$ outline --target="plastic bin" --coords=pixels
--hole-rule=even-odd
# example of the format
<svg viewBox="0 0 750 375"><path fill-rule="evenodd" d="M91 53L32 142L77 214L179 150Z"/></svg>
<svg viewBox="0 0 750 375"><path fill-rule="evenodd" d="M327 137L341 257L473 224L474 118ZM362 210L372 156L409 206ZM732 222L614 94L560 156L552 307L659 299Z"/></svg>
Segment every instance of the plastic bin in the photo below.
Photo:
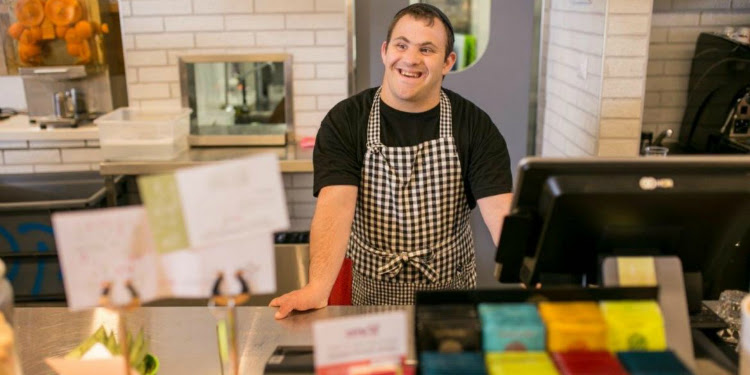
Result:
<svg viewBox="0 0 750 375"><path fill-rule="evenodd" d="M65 296L52 228L50 216L53 211L80 209L105 206L105 191L103 178L96 172L71 172L63 173L8 175L0 175L0 256L7 266L6 276L12 284L16 302L65 301Z"/></svg>
<svg viewBox="0 0 750 375"><path fill-rule="evenodd" d="M102 155L105 160L169 160L174 158L181 152L188 148L188 137L190 129L190 115L192 110L187 108L175 109L145 109L124 107L104 115L95 120L99 130L100 145Z"/></svg>

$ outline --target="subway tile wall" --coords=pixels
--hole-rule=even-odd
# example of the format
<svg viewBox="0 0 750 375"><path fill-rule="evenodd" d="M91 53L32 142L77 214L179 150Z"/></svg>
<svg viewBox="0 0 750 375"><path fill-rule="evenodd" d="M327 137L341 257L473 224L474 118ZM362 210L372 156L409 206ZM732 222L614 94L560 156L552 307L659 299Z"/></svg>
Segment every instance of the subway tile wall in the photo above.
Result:
<svg viewBox="0 0 750 375"><path fill-rule="evenodd" d="M655 136L666 129L671 129L675 132L672 138L673 142L677 140L687 100L687 91L691 62L698 36L702 32L721 32L726 26L750 26L750 1L744 0L654 0L653 19L651 29L650 48L646 86L646 92L643 125L643 131L653 132Z"/></svg>
<svg viewBox="0 0 750 375"><path fill-rule="evenodd" d="M543 33L540 101L538 126L542 134L542 156L634 156L638 153L651 20L652 0L595 0L589 1L551 0L546 3L547 7Z"/></svg>

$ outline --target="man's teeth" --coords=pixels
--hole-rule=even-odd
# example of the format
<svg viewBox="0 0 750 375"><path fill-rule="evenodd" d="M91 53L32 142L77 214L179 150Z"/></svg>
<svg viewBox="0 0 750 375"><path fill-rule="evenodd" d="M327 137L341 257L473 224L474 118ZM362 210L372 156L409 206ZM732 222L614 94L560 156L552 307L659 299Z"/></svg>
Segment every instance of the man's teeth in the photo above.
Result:
<svg viewBox="0 0 750 375"><path fill-rule="evenodd" d="M400 73L405 76L411 78L417 78L421 76L421 73L417 72L408 72L401 70L400 69Z"/></svg>

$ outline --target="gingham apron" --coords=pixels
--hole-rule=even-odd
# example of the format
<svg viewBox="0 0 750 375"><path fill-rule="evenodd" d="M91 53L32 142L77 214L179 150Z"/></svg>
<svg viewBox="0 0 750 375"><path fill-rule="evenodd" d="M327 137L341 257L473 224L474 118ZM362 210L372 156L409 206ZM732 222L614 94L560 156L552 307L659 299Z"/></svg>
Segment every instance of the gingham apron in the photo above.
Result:
<svg viewBox="0 0 750 375"><path fill-rule="evenodd" d="M476 268L472 232L470 226L470 210L464 190L459 157L452 133L451 102L441 90L439 138L410 147L386 147L380 141L380 88L375 95L368 120L367 145L362 176L347 254L352 260L352 304L357 305L392 305L413 304L416 290L461 289L476 287Z"/></svg>

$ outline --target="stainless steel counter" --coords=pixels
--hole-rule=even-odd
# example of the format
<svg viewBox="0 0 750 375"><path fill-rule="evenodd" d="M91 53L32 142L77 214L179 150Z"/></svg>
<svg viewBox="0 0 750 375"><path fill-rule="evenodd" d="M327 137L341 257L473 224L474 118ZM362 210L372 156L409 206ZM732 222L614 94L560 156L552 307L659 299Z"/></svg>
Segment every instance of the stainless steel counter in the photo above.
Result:
<svg viewBox="0 0 750 375"><path fill-rule="evenodd" d="M160 375L217 375L221 373L216 341L215 320L206 307L144 307L127 315L126 320L130 330L144 329L149 339L150 349L160 360ZM102 324L115 330L116 321L108 310L98 309L90 311L73 313L64 308L15 308L14 321L19 351L25 375L55 374L44 362L44 358L51 356L62 356L75 347ZM242 375L262 374L266 361L277 345L312 345L311 323L316 320L359 314L398 310L412 311L411 307L371 307L335 306L307 313L298 314L277 322L273 317L276 309L267 307L238 307L239 334L238 339L239 350L242 354L240 365ZM413 331L410 326L408 336Z"/></svg>
<svg viewBox="0 0 750 375"><path fill-rule="evenodd" d="M278 156L282 172L312 172L312 148L303 149L297 145L292 144L281 147L193 147L172 160L162 161L105 161L100 164L100 173L105 176L122 175L138 175L171 172L179 168L198 165L241 157L271 152Z"/></svg>
<svg viewBox="0 0 750 375"><path fill-rule="evenodd" d="M214 318L206 307L144 307L126 315L127 324L131 332L143 328L149 340L150 352L158 356L161 364L159 375L217 375L221 372L218 357ZM101 325L115 330L117 322L109 310L101 309L72 313L65 308L51 307L15 308L14 321L18 349L25 375L38 375L55 374L44 362L45 357L65 355ZM389 311L404 310L412 316L413 308L409 306L334 306L315 311L295 314L287 319L278 321L273 318L276 309L267 307L238 307L238 323L239 327L238 350L242 353L240 365L242 375L261 375L266 361L277 345L312 345L312 321L330 318ZM697 374L725 375L730 374L708 359L696 359ZM409 358L414 360L413 323L411 317L406 334L409 339Z"/></svg>

